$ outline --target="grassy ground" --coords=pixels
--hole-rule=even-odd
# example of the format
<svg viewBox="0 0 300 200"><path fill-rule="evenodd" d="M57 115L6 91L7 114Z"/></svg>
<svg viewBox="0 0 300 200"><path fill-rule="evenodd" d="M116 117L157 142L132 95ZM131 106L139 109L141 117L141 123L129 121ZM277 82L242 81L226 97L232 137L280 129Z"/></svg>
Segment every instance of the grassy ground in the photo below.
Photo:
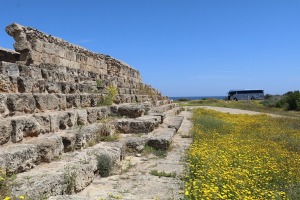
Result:
<svg viewBox="0 0 300 200"><path fill-rule="evenodd" d="M203 109L195 109L193 117L193 128L192 132L194 137L193 143L188 151L188 159L189 165L187 169L187 173L185 185L185 194L187 199L300 199L300 125L300 119L284 118L273 118L267 115L235 115Z"/></svg>
<svg viewBox="0 0 300 200"><path fill-rule="evenodd" d="M236 108L246 110L256 111L261 112L274 114L286 116L295 117L300 117L300 112L292 111L287 111L283 109L267 107L261 104L261 101L257 100L239 101L228 101L213 99L206 99L202 100L197 100L184 102L180 102L179 101L180 105L187 106L215 106L219 107Z"/></svg>

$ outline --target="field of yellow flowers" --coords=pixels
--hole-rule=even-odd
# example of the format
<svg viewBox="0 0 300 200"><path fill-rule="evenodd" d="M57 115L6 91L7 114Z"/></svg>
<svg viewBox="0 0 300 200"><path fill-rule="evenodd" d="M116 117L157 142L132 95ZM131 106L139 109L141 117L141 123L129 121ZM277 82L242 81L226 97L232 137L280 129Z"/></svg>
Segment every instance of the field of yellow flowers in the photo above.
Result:
<svg viewBox="0 0 300 200"><path fill-rule="evenodd" d="M188 151L188 163L186 180L185 185L185 195L187 199L300 199L300 120L289 118L275 118L265 115L236 115L209 110L201 109L195 109L193 117L193 135L194 139L193 143Z"/></svg>

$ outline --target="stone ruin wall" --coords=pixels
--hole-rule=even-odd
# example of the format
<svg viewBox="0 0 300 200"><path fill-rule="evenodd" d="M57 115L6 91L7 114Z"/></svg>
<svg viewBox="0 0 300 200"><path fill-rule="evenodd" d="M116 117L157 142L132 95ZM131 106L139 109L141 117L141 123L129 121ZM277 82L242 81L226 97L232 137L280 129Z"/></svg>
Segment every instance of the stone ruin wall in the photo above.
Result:
<svg viewBox="0 0 300 200"><path fill-rule="evenodd" d="M0 145L4 144L10 141L14 142L18 142L22 141L23 137L35 136L41 133L54 132L73 128L78 124L89 124L94 123L99 119L109 113L109 108L97 104L99 101L104 99L107 94L108 85L116 87L118 93L114 103L137 103L150 102L154 105L159 105L169 103L167 97L162 96L160 92L149 85L143 83L139 72L128 65L109 56L101 54L94 53L78 46L73 45L63 40L43 33L35 29L15 24L7 26L6 30L9 35L13 36L16 42L14 45L16 52L10 50L0 49ZM101 87L97 84L101 81Z"/></svg>
<svg viewBox="0 0 300 200"><path fill-rule="evenodd" d="M41 32L35 29L14 23L10 25L6 28L6 32L15 39L16 43L14 45L15 50L20 53L20 60L28 64L33 64L50 63L71 68L97 72L102 74L106 74L119 77L126 77L130 78L136 82L141 82L141 77L139 72L126 64L107 55L95 53L92 52L76 45L71 44L63 40Z"/></svg>
<svg viewBox="0 0 300 200"><path fill-rule="evenodd" d="M101 80L105 86L112 85L118 88L119 95L116 103L126 102L130 103L129 96L125 97L121 95L149 95L156 100L165 99L158 91L149 85L143 84L139 71L134 69L128 65L107 55L92 52L76 45L71 44L63 40L44 33L32 28L14 23L6 27L6 32L15 39L14 47L17 52L12 52L6 51L6 58L13 57L9 59L3 59L4 56L1 57L1 48L0 51L0 61L6 61L15 63L18 58L23 65L30 66L34 66L43 70L44 66L50 64L55 74L55 67L59 73L63 73L68 75L73 74L79 74L85 76L86 82ZM64 79L59 81L74 82L74 80ZM0 89L0 92L8 92L10 91L4 91ZM15 93L16 86L13 89Z"/></svg>

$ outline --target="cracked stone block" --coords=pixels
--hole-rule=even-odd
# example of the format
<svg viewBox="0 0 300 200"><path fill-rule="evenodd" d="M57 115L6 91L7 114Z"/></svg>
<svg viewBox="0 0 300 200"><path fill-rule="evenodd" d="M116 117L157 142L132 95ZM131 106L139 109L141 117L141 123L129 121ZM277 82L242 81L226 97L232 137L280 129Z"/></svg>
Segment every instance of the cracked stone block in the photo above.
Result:
<svg viewBox="0 0 300 200"><path fill-rule="evenodd" d="M16 112L28 113L32 113L35 111L36 107L35 99L34 99L33 95L29 94L8 94L7 97L7 106L10 112L14 114Z"/></svg>
<svg viewBox="0 0 300 200"><path fill-rule="evenodd" d="M39 135L40 133L40 126L36 119L34 117L22 116L23 117L18 117L11 120L11 124L12 128L11 137L12 142L18 142L22 141L24 137L35 137Z"/></svg>
<svg viewBox="0 0 300 200"><path fill-rule="evenodd" d="M59 108L59 98L54 94L35 94L34 97L36 101L36 105L38 109L42 111L49 110L58 110Z"/></svg>
<svg viewBox="0 0 300 200"><path fill-rule="evenodd" d="M8 173L10 174L13 173L18 173L30 170L31 169L35 166L38 161L38 154L36 146L32 144L14 144L16 145L4 146L6 147L1 147L0 156L0 167Z"/></svg>
<svg viewBox="0 0 300 200"><path fill-rule="evenodd" d="M81 103L81 107L90 107L91 105L91 100L89 95L80 95Z"/></svg>
<svg viewBox="0 0 300 200"><path fill-rule="evenodd" d="M80 110L77 110L77 116L78 116L77 120L77 124L80 125L85 125L87 122L87 111L84 109Z"/></svg>
<svg viewBox="0 0 300 200"><path fill-rule="evenodd" d="M50 162L61 155L63 152L64 147L63 144L61 136L48 136L46 137L37 139L37 140L32 141L32 144L36 145L39 159L39 161L44 162Z"/></svg>
<svg viewBox="0 0 300 200"><path fill-rule="evenodd" d="M6 116L8 113L9 112L6 105L7 105L7 98L6 94L0 94L0 117L2 116Z"/></svg>
<svg viewBox="0 0 300 200"><path fill-rule="evenodd" d="M75 107L76 108L81 106L81 100L80 95L74 94L70 94L72 95L66 95L66 107L69 108Z"/></svg>
<svg viewBox="0 0 300 200"><path fill-rule="evenodd" d="M50 116L47 114L35 114L33 117L36 119L40 126L40 133L45 134L45 133L49 133L51 130L51 123Z"/></svg>
<svg viewBox="0 0 300 200"><path fill-rule="evenodd" d="M99 109L97 108L88 108L87 111L87 119L89 123L93 123L97 121L98 115L98 113Z"/></svg>
<svg viewBox="0 0 300 200"><path fill-rule="evenodd" d="M7 143L10 140L12 128L11 125L11 121L9 120L0 120L0 145Z"/></svg>
<svg viewBox="0 0 300 200"><path fill-rule="evenodd" d="M49 94L50 93L61 93L61 84L57 82L49 82L45 84L45 87Z"/></svg>

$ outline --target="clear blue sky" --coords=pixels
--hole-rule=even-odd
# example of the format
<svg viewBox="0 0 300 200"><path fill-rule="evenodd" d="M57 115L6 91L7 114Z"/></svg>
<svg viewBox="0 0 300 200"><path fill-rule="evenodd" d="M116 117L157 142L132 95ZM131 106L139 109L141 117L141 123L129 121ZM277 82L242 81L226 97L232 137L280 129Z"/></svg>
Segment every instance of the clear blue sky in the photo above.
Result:
<svg viewBox="0 0 300 200"><path fill-rule="evenodd" d="M7 25L14 22L33 27L47 33L64 39L70 42L84 47L95 52L106 54L123 61L140 71L144 82L153 86L168 96L201 96L224 95L231 89L264 89L267 94L279 94L300 89L300 0L136 0L25 0L0 0L1 5L0 18L0 46L6 48L13 48L13 40L4 30Z"/></svg>

